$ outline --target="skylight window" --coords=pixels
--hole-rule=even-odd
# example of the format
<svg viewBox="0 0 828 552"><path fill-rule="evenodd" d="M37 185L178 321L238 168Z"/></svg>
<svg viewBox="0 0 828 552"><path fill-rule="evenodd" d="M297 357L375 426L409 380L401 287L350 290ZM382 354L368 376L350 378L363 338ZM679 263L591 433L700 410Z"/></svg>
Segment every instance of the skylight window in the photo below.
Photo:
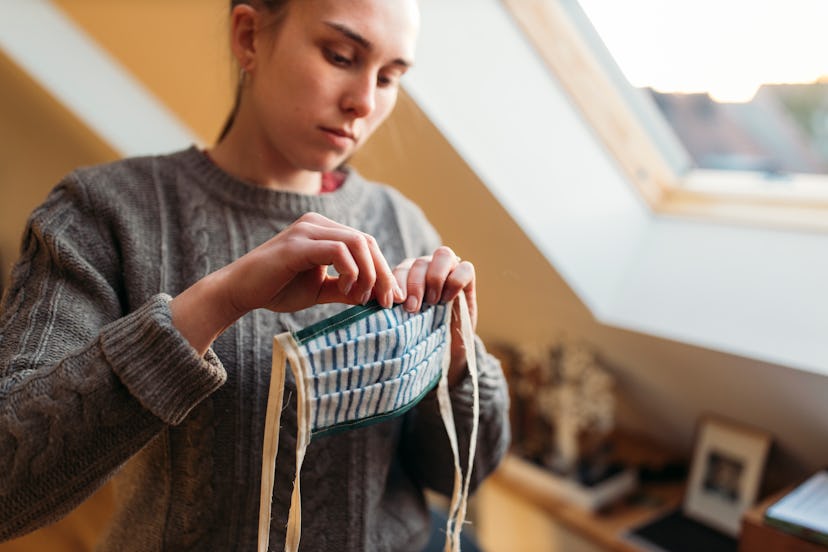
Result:
<svg viewBox="0 0 828 552"><path fill-rule="evenodd" d="M621 3L608 0L579 0L580 7L630 84L650 95L690 156L690 169L755 171L773 180L801 173L828 175L828 33L823 30L828 17L828 3L823 0L729 0L725 2L714 0L629 0Z"/></svg>

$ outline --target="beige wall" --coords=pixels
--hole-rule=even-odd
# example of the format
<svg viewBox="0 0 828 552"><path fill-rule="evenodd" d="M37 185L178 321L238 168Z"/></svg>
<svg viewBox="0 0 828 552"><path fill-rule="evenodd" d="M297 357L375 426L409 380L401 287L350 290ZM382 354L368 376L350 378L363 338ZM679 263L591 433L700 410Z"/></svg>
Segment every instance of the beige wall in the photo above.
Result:
<svg viewBox="0 0 828 552"><path fill-rule="evenodd" d="M0 103L0 188L0 255L4 279L19 248L20 236L29 213L41 201L60 178L76 166L114 159L114 153L79 121L45 92L0 51L0 85L3 91Z"/></svg>
<svg viewBox="0 0 828 552"><path fill-rule="evenodd" d="M227 35L227 17L230 0L53 0L59 7L157 96L206 143L215 138L232 103L234 87L231 77L233 73Z"/></svg>

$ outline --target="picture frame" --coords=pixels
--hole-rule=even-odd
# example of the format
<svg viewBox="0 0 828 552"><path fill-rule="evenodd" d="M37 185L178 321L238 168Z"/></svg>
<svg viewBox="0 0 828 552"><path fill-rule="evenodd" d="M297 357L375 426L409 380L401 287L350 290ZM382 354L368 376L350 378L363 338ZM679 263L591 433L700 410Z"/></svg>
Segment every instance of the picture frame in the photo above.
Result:
<svg viewBox="0 0 828 552"><path fill-rule="evenodd" d="M756 501L772 439L768 432L713 415L706 415L701 418L698 425L688 482L682 508L685 515L736 538L740 530L742 516Z"/></svg>

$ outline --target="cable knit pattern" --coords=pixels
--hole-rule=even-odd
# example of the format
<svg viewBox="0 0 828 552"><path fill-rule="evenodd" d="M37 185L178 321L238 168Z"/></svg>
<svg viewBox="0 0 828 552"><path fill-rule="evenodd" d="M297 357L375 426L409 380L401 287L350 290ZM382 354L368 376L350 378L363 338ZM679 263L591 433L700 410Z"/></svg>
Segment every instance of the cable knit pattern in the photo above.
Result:
<svg viewBox="0 0 828 552"><path fill-rule="evenodd" d="M172 325L171 315L167 303L171 298L167 295L161 294L154 297L133 314L118 320L107 326L101 337L101 348L105 356L126 387L150 411L167 423L172 424L180 423L192 407L222 384L227 376L215 355L210 350L202 360ZM172 370L165 360L170 357L186 360Z"/></svg>
<svg viewBox="0 0 828 552"><path fill-rule="evenodd" d="M263 432L273 334L299 328L337 313L342 305L323 305L283 316L262 310L245 316L220 336L202 359L172 325L168 300L211 271L231 262L307 212L314 211L374 235L392 266L407 257L430 254L440 240L419 209L391 188L367 182L352 170L339 190L313 197L256 187L226 175L195 147L171 155L132 159L77 171L66 178L31 216L0 314L0 541L22 534L61 517L115 474L119 508L100 550L244 550L255 549ZM404 417L311 442L302 472L304 508L302 550L404 551L420 549L428 539L428 517L421 489L451 490L454 475L449 444L433 397L429 397ZM476 467L478 480L496 466L508 445L507 396L499 365L478 342L477 353L481 376L481 426ZM289 377L286 393L274 498L271 543L281 549L294 471L295 394ZM469 427L470 414L465 381L452 392L458 428Z"/></svg>
<svg viewBox="0 0 828 552"><path fill-rule="evenodd" d="M211 272L210 261L208 254L210 231L208 227L208 215L206 206L207 196L200 190L196 188L187 191L191 194L190 200L182 204L187 208L184 215L189 231L184 234L189 242L189 247L192 257L193 267L198 278L205 276Z"/></svg>

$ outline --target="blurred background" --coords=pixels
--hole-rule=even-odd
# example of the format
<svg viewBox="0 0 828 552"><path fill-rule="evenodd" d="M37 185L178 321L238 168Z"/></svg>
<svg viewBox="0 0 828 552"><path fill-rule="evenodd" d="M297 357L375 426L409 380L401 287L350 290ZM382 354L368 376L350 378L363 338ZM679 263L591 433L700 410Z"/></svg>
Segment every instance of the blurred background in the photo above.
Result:
<svg viewBox="0 0 828 552"><path fill-rule="evenodd" d="M634 435L654 444L649 455L687 464L700 418L711 412L769 432L774 442L762 486L764 496L825 465L828 450L828 346L823 334L828 326L826 199L796 205L812 225L665 215L641 187L643 180L660 200L669 199L695 169L735 170L776 194L799 174L826 174L827 71L806 82L762 82L737 101L712 90L674 90L630 78L612 32L637 37L650 53L667 50L664 36L641 38L646 29L664 28L653 6L558 0L421 0L423 28L416 69L406 79L396 112L351 164L368 177L393 184L423 208L449 246L475 263L479 279L480 335L503 360L513 384L516 457L533 448L555 451L555 419L540 421L531 390L520 377L537 351L559 359L568 342L584 345L612 381L611 421L600 433ZM63 176L78 166L213 143L232 105L236 74L227 45L227 0L29 0L0 3L0 266L6 283L27 217ZM575 549L566 535L593 518L564 521L521 495L507 495L494 481L476 503L478 539L489 550ZM91 549L114 500L107 486L64 521L18 541L0 544L0 551ZM538 390L561 383L549 374L561 365L548 361L533 378ZM728 27L732 41L753 21L745 10ZM613 147L595 121L602 118L623 142ZM684 18L684 26L705 38L705 28ZM604 549L590 537L578 543L585 550ZM707 21L726 16L710 4ZM701 201L716 215L716 196ZM612 31L606 22L621 20L625 29ZM567 53L556 63L548 51ZM761 39L782 43L766 30ZM676 53L661 63L678 63Z"/></svg>

